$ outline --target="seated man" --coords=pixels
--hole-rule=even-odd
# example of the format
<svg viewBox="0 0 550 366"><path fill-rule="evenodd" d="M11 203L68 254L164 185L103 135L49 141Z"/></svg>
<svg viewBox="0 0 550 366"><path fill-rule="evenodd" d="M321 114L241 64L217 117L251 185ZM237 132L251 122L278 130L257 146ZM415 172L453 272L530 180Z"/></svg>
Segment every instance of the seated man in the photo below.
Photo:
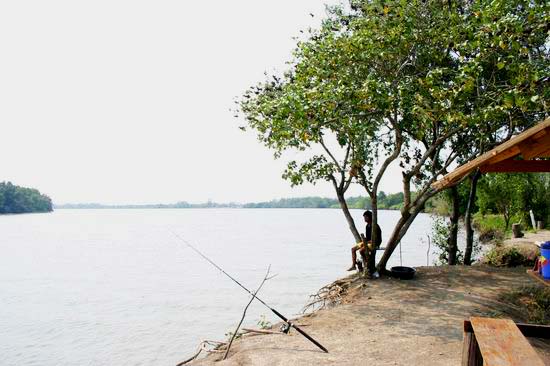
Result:
<svg viewBox="0 0 550 366"><path fill-rule="evenodd" d="M375 263L375 259L376 249L380 246L382 239L382 235L380 227L377 223L376 228L376 238L374 246L371 239L372 237L372 212L368 210L363 213L364 220L367 224L365 230L365 236L361 235L363 240L355 246L351 248L352 258L352 266L347 270L350 271L355 270L357 258L356 252L359 251L364 263L367 266L368 274L372 275L376 272Z"/></svg>

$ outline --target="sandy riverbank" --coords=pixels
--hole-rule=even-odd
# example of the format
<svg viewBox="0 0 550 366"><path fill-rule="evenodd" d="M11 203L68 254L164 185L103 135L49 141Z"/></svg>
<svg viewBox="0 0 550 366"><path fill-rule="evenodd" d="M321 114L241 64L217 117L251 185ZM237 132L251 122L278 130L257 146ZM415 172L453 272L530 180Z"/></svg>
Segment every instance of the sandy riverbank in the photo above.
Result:
<svg viewBox="0 0 550 366"><path fill-rule="evenodd" d="M462 321L472 316L488 316L509 317L517 321L526 321L525 316L518 308L499 300L499 295L515 288L538 285L525 274L525 268L502 269L485 266L459 267L421 267L413 281L402 281L390 278L368 281L356 275L349 277L352 282L342 304L330 309L321 310L300 320L298 324L328 349L328 354L323 353L293 330L289 335L258 335L243 337L232 346L229 358L221 362L215 362L220 356L216 354L201 360L193 361L192 365L359 365L374 363L378 365L460 365L462 348ZM534 346L550 365L549 343L533 339Z"/></svg>

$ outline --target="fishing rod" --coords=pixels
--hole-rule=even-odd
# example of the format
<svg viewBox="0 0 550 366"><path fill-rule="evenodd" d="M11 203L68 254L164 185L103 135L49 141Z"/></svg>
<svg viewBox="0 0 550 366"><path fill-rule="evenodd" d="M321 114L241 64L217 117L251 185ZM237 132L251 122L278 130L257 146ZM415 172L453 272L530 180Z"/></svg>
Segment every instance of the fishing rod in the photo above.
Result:
<svg viewBox="0 0 550 366"><path fill-rule="evenodd" d="M328 353L328 350L322 345L305 332L276 310L271 307L261 299L254 293L249 290L243 285L233 277L226 272L219 266L207 257L187 241L174 232L172 230L172 234L182 242L185 244L220 271L262 304L270 310L287 324L287 328L285 333L288 333L289 328L292 327L307 339L323 351L323 352Z"/></svg>

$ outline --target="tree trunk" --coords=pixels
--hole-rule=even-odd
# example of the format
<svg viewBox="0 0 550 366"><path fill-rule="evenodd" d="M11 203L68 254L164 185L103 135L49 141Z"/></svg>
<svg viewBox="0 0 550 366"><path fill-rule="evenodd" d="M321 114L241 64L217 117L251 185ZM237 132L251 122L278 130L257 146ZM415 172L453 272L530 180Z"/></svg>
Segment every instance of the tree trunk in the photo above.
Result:
<svg viewBox="0 0 550 366"><path fill-rule="evenodd" d="M506 232L509 226L510 220L510 209L507 207L506 206L503 212L505 223L505 230Z"/></svg>
<svg viewBox="0 0 550 366"><path fill-rule="evenodd" d="M448 241L448 265L457 265L457 258L458 246L457 241L458 229L458 225L460 214L460 206L458 189L456 185L450 188L452 204L451 225Z"/></svg>
<svg viewBox="0 0 550 366"><path fill-rule="evenodd" d="M371 240L374 250L372 253L367 249L368 256L373 255L373 258L368 257L368 263L366 263L367 270L364 272L365 276L369 274L372 270L376 271L376 269L371 268L376 266L375 260L376 254L377 233L376 227L377 227L378 216L377 199L377 194L375 189L371 196L372 213L371 236Z"/></svg>
<svg viewBox="0 0 550 366"><path fill-rule="evenodd" d="M393 252L399 243L399 242L404 235L410 223L407 226L407 222L411 222L417 215L411 215L408 211L404 211L395 226L393 231L388 239L386 243L386 248L378 264L378 269L380 273L384 273L386 269L386 265Z"/></svg>
<svg viewBox="0 0 550 366"><path fill-rule="evenodd" d="M401 216L396 225L386 244L386 248L381 259L380 260L377 267L380 273L387 273L386 266L392 254L403 237L418 214L423 210L425 202L437 192L435 191L429 194L425 194L414 206L402 208Z"/></svg>
<svg viewBox="0 0 550 366"><path fill-rule="evenodd" d="M521 225L518 223L512 225L513 238L520 238L524 236L521 230Z"/></svg>
<svg viewBox="0 0 550 366"><path fill-rule="evenodd" d="M360 234L357 229L352 216L350 212L346 201L343 193L341 192L337 192L337 197L341 208L348 223L350 229L353 235L356 242L356 243L361 241L362 240Z"/></svg>
<svg viewBox="0 0 550 366"><path fill-rule="evenodd" d="M373 192L373 194L371 197L371 201L372 219L371 240L373 244L376 243L377 237L377 230L375 230L377 224L378 218L377 199L376 192Z"/></svg>
<svg viewBox="0 0 550 366"><path fill-rule="evenodd" d="M464 256L464 265L471 265L472 261L471 258L473 250L473 241L474 231L471 224L472 218L472 211L474 210L474 206L476 197L477 185L478 181L481 176L480 170L477 170L472 177L470 186L470 190L464 219L465 223L466 239L466 246Z"/></svg>

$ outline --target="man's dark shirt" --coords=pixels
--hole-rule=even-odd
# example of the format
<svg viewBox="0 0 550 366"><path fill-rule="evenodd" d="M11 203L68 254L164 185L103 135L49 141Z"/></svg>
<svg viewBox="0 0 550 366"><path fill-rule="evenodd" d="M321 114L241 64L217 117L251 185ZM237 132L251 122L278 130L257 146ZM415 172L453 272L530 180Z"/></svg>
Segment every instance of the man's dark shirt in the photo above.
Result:
<svg viewBox="0 0 550 366"><path fill-rule="evenodd" d="M379 225L377 223L376 228L377 230L376 235L376 239L375 246L377 249L380 245L382 241L382 235L381 230ZM367 243L371 240L372 232L372 226L369 224L368 224L365 229L365 238Z"/></svg>

